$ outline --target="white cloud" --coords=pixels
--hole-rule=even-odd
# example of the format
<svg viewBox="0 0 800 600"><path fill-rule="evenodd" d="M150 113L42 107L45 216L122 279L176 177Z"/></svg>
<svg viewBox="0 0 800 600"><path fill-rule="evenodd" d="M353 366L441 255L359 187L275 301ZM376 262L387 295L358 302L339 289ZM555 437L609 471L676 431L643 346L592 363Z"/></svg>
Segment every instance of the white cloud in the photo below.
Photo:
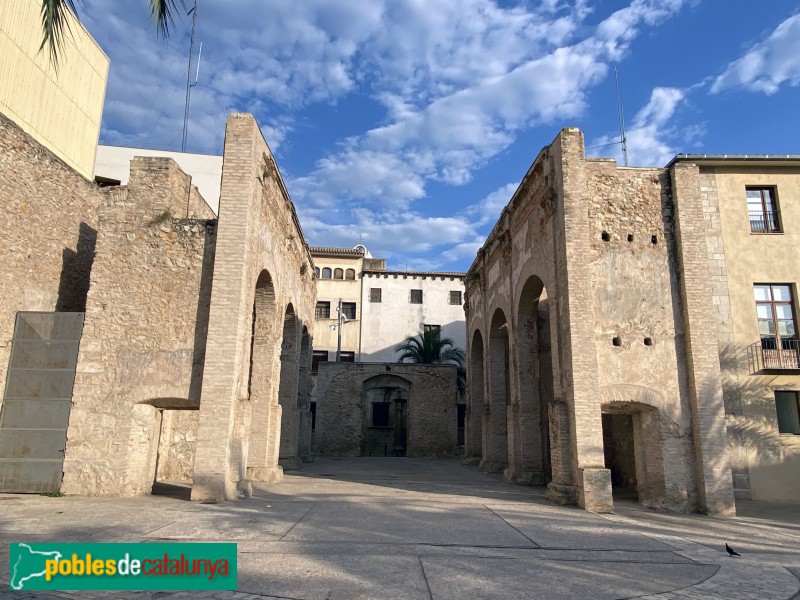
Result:
<svg viewBox="0 0 800 600"><path fill-rule="evenodd" d="M770 95L776 93L784 82L793 87L800 85L800 14L796 14L781 23L766 40L755 45L739 59L729 64L723 73L715 79L710 90L712 94L731 89L741 88Z"/></svg>

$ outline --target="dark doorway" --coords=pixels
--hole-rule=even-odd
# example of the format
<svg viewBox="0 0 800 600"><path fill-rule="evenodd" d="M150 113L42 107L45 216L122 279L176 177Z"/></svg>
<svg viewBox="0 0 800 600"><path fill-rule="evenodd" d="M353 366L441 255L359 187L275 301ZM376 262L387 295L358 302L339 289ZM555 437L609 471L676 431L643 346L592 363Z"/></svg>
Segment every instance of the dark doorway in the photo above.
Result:
<svg viewBox="0 0 800 600"><path fill-rule="evenodd" d="M635 452L633 426L633 419L631 414L602 414L602 423L605 465L611 472L612 489L615 498L623 499L638 500Z"/></svg>

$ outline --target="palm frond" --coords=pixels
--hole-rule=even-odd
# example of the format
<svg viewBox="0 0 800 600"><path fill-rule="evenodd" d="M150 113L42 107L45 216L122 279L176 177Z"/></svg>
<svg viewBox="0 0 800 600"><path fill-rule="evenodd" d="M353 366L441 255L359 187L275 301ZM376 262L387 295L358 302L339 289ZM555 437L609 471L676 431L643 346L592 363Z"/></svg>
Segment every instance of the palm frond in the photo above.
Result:
<svg viewBox="0 0 800 600"><path fill-rule="evenodd" d="M178 8L176 0L150 0L151 12L151 19L157 30L157 34L164 39L168 39L170 32L175 26L175 22L174 15ZM180 3L185 11L186 5L185 0L180 0Z"/></svg>
<svg viewBox="0 0 800 600"><path fill-rule="evenodd" d="M41 14L43 38L39 50L40 51L47 47L51 62L57 69L59 54L64 46L65 31L71 33L69 17L69 12L77 19L77 13L75 0L42 0Z"/></svg>

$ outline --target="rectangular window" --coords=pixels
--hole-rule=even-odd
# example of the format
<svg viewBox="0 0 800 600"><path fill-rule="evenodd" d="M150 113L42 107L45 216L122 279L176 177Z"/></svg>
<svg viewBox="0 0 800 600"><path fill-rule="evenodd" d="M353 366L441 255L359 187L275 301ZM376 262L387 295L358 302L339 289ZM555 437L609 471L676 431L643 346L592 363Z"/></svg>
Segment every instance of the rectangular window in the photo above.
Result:
<svg viewBox="0 0 800 600"><path fill-rule="evenodd" d="M341 351L340 354L340 362L355 363L355 352L351 351Z"/></svg>
<svg viewBox="0 0 800 600"><path fill-rule="evenodd" d="M318 373L318 369L319 363L328 361L328 351L313 351L312 360L312 373Z"/></svg>
<svg viewBox="0 0 800 600"><path fill-rule="evenodd" d="M449 291L449 305L462 305L462 291Z"/></svg>
<svg viewBox="0 0 800 600"><path fill-rule="evenodd" d="M795 369L800 368L800 362L798 358L798 341L796 337L796 327L791 290L791 286L784 284L754 284L754 290L760 339L764 364L765 369Z"/></svg>
<svg viewBox="0 0 800 600"><path fill-rule="evenodd" d="M433 332L439 332L441 329L441 325L427 324L423 324L423 329L424 333Z"/></svg>
<svg viewBox="0 0 800 600"><path fill-rule="evenodd" d="M356 320L356 303L346 302L342 302L342 313L347 319L352 320Z"/></svg>
<svg viewBox="0 0 800 600"><path fill-rule="evenodd" d="M752 233L778 233L782 232L780 220L780 216L777 205L775 187L747 187L746 191L747 205L751 230Z"/></svg>
<svg viewBox="0 0 800 600"><path fill-rule="evenodd" d="M369 299L370 303L382 303L382 288L370 288L370 295Z"/></svg>
<svg viewBox="0 0 800 600"><path fill-rule="evenodd" d="M779 433L800 435L800 400L796 391L775 391L775 399L777 416Z"/></svg>
<svg viewBox="0 0 800 600"><path fill-rule="evenodd" d="M372 402L372 427L390 427L390 411L391 403L384 403Z"/></svg>
<svg viewBox="0 0 800 600"><path fill-rule="evenodd" d="M410 289L410 303L415 304L423 304L423 290L419 289Z"/></svg>
<svg viewBox="0 0 800 600"><path fill-rule="evenodd" d="M315 319L326 319L330 318L330 302L326 302L318 301L315 308Z"/></svg>

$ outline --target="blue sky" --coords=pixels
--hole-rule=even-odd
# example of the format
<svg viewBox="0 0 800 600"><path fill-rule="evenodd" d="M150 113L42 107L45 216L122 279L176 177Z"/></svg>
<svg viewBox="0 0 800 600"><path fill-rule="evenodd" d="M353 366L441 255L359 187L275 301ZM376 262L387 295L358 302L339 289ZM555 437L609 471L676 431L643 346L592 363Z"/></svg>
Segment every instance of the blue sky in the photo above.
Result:
<svg viewBox="0 0 800 600"><path fill-rule="evenodd" d="M193 89L187 150L221 154L226 115L235 111L254 112L276 157L310 245L353 246L360 241L394 268L448 271L466 269L540 148L550 143L563 126L582 128L590 155L621 157L613 70L619 68L631 165L663 166L676 153L800 154L800 3L793 1L705 0L199 0L197 41L203 43L199 83ZM191 19L180 18L168 42L157 42L145 0L87 0L79 12L84 23L111 59L100 143L179 150L181 138Z"/></svg>

